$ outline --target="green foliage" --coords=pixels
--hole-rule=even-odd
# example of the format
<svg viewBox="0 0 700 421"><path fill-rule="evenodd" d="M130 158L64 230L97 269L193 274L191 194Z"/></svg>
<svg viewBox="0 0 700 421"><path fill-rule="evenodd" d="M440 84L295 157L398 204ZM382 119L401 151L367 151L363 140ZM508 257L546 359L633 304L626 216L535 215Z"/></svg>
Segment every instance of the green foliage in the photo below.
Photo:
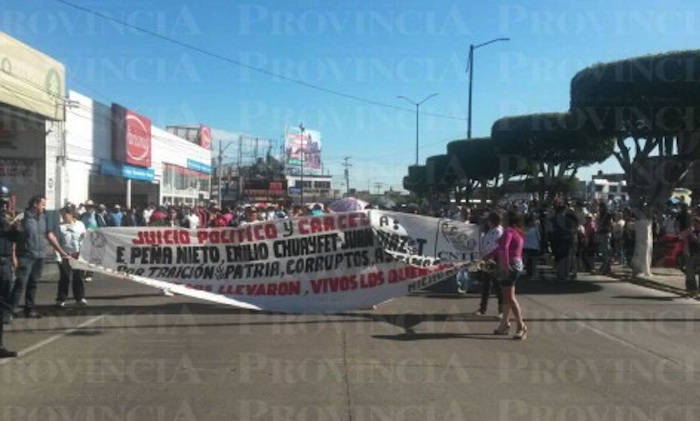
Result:
<svg viewBox="0 0 700 421"><path fill-rule="evenodd" d="M465 140L459 140L451 142L447 145L447 154L450 158L450 162L459 167L460 180L487 180L492 179L498 176L500 171L499 158L496 152L495 143L489 138L476 138Z"/></svg>
<svg viewBox="0 0 700 421"><path fill-rule="evenodd" d="M571 81L571 111L588 119L599 131L616 136L644 138L697 131L700 127L700 50L687 50L633 58L591 66L577 73Z"/></svg>
<svg viewBox="0 0 700 421"><path fill-rule="evenodd" d="M427 182L427 169L425 165L414 165L408 167L408 176L404 177L403 182L403 187L411 193L419 196L423 196L429 194L429 186Z"/></svg>
<svg viewBox="0 0 700 421"><path fill-rule="evenodd" d="M603 161L611 155L614 149L614 138L598 134L586 119L581 119L578 115L569 113L547 113L508 117L497 120L492 127L492 137L498 144L498 153L518 156L532 163L542 163L550 165L570 165L572 169Z"/></svg>
<svg viewBox="0 0 700 421"><path fill-rule="evenodd" d="M464 178L464 174L463 169L460 165L456 157L445 154L441 155L432 156L426 159L426 169L427 183L437 191L443 191L455 185L458 180Z"/></svg>

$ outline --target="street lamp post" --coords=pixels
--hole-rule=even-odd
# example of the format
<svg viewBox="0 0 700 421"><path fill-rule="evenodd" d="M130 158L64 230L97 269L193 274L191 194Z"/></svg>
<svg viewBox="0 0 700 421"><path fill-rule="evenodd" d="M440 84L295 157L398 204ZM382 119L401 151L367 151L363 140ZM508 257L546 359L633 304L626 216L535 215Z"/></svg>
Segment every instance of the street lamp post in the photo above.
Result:
<svg viewBox="0 0 700 421"><path fill-rule="evenodd" d="M223 194L222 190L223 178L223 155L226 151L233 143L229 142L224 149L221 141L219 141L218 167L218 168L218 198L219 206L223 208Z"/></svg>
<svg viewBox="0 0 700 421"><path fill-rule="evenodd" d="M415 102L412 100L404 96L399 96L397 97L405 100L410 103L416 107L416 135L415 133L416 141L416 165L418 165L419 159L419 109L421 104L434 97L438 95L438 93L433 93L425 98L419 102Z"/></svg>
<svg viewBox="0 0 700 421"><path fill-rule="evenodd" d="M305 128L302 122L299 126L301 138L300 136L300 153L301 173L301 177L300 196L301 206L305 205L304 204L304 157L305 159L304 150L304 136Z"/></svg>
<svg viewBox="0 0 700 421"><path fill-rule="evenodd" d="M471 140L472 124L472 99L473 77L474 55L474 50L481 47L497 42L502 41L509 41L511 38L498 38L476 45L470 44L468 61L469 83L468 113L468 127L467 138Z"/></svg>

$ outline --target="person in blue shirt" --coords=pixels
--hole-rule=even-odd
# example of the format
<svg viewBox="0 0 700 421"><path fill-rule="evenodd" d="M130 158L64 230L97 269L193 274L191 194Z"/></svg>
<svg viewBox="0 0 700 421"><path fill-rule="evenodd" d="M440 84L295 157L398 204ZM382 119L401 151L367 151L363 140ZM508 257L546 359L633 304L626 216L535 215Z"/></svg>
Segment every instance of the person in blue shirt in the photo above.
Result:
<svg viewBox="0 0 700 421"><path fill-rule="evenodd" d="M107 220L108 226L117 227L122 226L122 222L124 215L121 210L120 204L115 204L112 209L108 212L107 216Z"/></svg>

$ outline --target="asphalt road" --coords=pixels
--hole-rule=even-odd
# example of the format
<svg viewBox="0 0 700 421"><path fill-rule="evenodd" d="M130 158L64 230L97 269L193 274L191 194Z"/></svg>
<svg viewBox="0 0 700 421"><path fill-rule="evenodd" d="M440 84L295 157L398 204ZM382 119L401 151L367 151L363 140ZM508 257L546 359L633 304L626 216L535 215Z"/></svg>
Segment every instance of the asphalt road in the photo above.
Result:
<svg viewBox="0 0 700 421"><path fill-rule="evenodd" d="M498 319L470 315L477 307L477 296L461 297L429 293L395 300L370 310L341 315L291 315L248 312L180 297L163 297L147 287L99 276L88 287L89 308L51 309L56 287L55 279L50 273L40 287L40 298L46 317L39 320L19 319L6 329L6 345L21 352L20 358L0 361L0 419L9 421L222 420L567 420L679 420L700 420L700 302L603 277L585 276L567 285L536 283L521 286L520 297L531 332L524 343L491 335Z"/></svg>

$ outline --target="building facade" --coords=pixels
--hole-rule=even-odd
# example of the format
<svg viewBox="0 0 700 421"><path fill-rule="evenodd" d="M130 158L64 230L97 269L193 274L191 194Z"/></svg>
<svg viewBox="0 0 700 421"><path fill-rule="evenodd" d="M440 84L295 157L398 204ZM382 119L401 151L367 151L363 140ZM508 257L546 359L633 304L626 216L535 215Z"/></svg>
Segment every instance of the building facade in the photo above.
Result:
<svg viewBox="0 0 700 421"><path fill-rule="evenodd" d="M21 210L26 207L29 199L35 195L44 195L47 199L47 210L55 210L59 202L60 186L57 177L58 155L62 146L62 138L65 116L65 69L63 64L4 33L0 32L0 132L0 182L10 187L13 193L12 207Z"/></svg>
<svg viewBox="0 0 700 421"><path fill-rule="evenodd" d="M69 95L70 103L66 116L65 148L60 157L65 169L60 176L62 186L60 198L63 203L81 203L89 199L109 205L117 204L128 207L154 204L194 205L207 203L209 199L211 178L211 157L210 140L194 142L152 125L148 118L117 104L106 105L72 90Z"/></svg>

